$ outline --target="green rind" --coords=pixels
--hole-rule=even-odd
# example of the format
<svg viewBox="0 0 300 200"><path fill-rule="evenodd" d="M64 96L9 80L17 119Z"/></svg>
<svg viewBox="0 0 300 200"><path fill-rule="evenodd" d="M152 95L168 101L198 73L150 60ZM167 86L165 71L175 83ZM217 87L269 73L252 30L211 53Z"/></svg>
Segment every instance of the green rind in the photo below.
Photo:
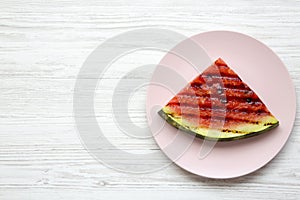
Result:
<svg viewBox="0 0 300 200"><path fill-rule="evenodd" d="M199 138L208 140L217 141L231 141L243 139L259 135L272 129L277 127L279 124L279 120L278 122L272 125L267 128L260 131L255 132L251 132L241 136L232 137L228 138L216 138L202 135L191 130L183 126L175 121L167 114L162 110L161 109L158 113L159 115L171 125L178 129L190 134L194 135Z"/></svg>

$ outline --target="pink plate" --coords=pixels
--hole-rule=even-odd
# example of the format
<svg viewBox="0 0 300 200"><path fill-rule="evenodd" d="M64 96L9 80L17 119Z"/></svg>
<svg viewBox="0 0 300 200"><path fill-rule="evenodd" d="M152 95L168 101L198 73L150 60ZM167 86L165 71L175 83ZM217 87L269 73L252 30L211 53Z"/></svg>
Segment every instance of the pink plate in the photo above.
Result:
<svg viewBox="0 0 300 200"><path fill-rule="evenodd" d="M234 32L224 31L213 31L203 33L196 35L191 38L205 50L207 54L205 56L202 51L199 55L200 61L198 61L199 65L195 68L189 63L171 53L167 53L153 74L152 81L155 82L162 80L163 84L153 84L148 87L147 102L147 116L151 130L157 143L163 152L176 164L182 168L190 172L201 176L213 178L232 178L248 174L262 167L278 154L286 142L292 130L296 112L296 96L294 86L287 70L282 62L276 54L266 46L260 42L246 35ZM182 81L176 81L176 77L169 73L162 73L166 70L161 66L165 66L170 70L177 74L182 80L189 81L199 74L213 61L220 57L241 77L241 79L246 83L255 91L280 123L279 127L255 137L227 142L218 142L215 144L201 139L195 138L188 134L179 131L168 124L164 123L162 118L158 117L157 111L161 109L180 89L184 87L186 82L182 84ZM200 156L204 148L206 152L205 156ZM179 48L185 41L175 47ZM165 124L161 128L157 128L163 123ZM180 148L181 153L178 152Z"/></svg>

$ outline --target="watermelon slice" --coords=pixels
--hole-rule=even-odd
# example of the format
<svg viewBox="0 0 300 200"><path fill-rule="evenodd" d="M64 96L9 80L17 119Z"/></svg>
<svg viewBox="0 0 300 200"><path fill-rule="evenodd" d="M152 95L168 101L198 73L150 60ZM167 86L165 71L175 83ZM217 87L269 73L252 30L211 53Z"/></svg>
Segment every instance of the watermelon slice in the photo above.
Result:
<svg viewBox="0 0 300 200"><path fill-rule="evenodd" d="M225 141L234 140L254 136L276 127L279 125L279 122L271 113L255 92L246 84L239 77L220 57L201 74L197 77L185 87L175 96L158 112L160 116L173 126L186 132L194 134L198 137L212 140Z"/></svg>

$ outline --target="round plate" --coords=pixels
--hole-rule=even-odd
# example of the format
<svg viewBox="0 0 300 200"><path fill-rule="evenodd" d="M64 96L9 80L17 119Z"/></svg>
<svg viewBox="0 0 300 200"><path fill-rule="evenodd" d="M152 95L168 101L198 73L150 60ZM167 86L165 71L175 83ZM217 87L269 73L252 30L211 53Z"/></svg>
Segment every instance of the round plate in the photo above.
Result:
<svg viewBox="0 0 300 200"><path fill-rule="evenodd" d="M176 81L176 77L169 73L163 73L165 67L177 74L179 79L190 81L208 67L208 59L201 51L200 60L203 60L202 64L195 67L172 53L167 53L158 66L153 75L152 79L155 83L161 80L164 84L151 84L148 89L146 108L150 128L153 132L155 140L163 152L176 164L189 172L202 176L213 178L232 178L248 174L260 168L266 164L277 155L286 142L292 130L296 112L296 96L294 86L287 70L282 62L276 54L266 46L253 38L246 35L234 32L224 31L213 31L199 34L190 38L201 46L206 52L211 62L220 57L233 69L250 88L256 92L272 113L279 120L280 125L276 128L263 134L250 138L227 142L218 142L214 144L204 140L196 138L192 138L190 145L186 139L191 137L190 135L179 131L173 127L166 123L160 129L156 128L163 123L163 119L158 116L157 111L161 109L177 92L185 86L182 81ZM199 156L205 144L209 150L204 156ZM185 149L179 155L178 150L175 157L174 152L178 149ZM181 140L187 148L180 147ZM184 41L175 47L176 49L186 41Z"/></svg>

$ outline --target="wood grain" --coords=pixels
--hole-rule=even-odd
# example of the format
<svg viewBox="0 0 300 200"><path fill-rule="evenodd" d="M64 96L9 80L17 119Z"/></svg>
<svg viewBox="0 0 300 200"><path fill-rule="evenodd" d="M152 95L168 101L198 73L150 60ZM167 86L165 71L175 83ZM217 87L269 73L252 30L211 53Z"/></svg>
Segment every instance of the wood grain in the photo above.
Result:
<svg viewBox="0 0 300 200"><path fill-rule="evenodd" d="M113 36L135 28L153 27L170 29L189 36L209 30L229 30L241 32L252 36L268 45L280 57L287 67L295 84L298 100L300 89L300 38L300 1L282 1L240 1L234 0L226 1L173 1L169 0L151 1L75 1L67 0L61 1L7 0L0 2L0 184L0 199L6 200L23 199L121 199L161 199L165 198L180 199L184 198L199 199L300 199L300 126L299 103L293 133L284 148L273 161L261 169L249 175L235 179L223 180L206 179L186 172L174 165L153 173L143 174L130 174L117 172L99 163L83 148L74 124L73 113L73 92L76 77L85 59L100 43ZM114 133L108 136L113 143L128 151L158 150L154 141L134 140L117 132L109 109L112 84L139 62L147 64L160 59L162 54L146 51L135 54L138 61L126 57L122 62L122 67L113 67L111 72L103 78L103 86L97 89L95 108L102 111L97 114L97 119L106 123L105 128ZM130 105L129 111L134 122L142 126L146 123L142 100L145 96L145 91L141 91L136 97L141 103ZM133 78L140 79L146 78L147 74L140 74Z"/></svg>

